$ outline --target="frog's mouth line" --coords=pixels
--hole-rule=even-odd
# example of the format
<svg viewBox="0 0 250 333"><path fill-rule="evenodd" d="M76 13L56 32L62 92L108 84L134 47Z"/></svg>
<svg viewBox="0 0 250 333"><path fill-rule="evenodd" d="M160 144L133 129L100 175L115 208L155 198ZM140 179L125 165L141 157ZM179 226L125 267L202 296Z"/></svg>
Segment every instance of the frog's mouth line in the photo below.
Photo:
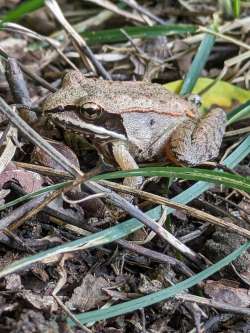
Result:
<svg viewBox="0 0 250 333"><path fill-rule="evenodd" d="M66 112L55 113L51 113L50 116L53 120L53 122L59 126L64 128L65 130L69 129L75 132L80 135L82 134L86 137L89 135L93 135L97 138L102 139L111 139L109 138L125 141L127 141L127 137L125 135L106 129L105 128L101 126L97 126L91 123L86 122L80 118L75 114L71 112L65 111Z"/></svg>

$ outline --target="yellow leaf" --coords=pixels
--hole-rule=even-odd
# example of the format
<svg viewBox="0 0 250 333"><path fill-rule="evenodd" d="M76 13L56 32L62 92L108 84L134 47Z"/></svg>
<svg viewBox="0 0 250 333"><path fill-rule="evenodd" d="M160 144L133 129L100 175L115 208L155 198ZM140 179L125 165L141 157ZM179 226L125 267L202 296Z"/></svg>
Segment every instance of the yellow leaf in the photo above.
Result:
<svg viewBox="0 0 250 333"><path fill-rule="evenodd" d="M224 81L218 81L207 91L201 96L202 102L202 106L207 109L214 105L222 107L224 110L226 109L230 110L236 106L240 104L244 103L250 99L250 91L240 88L234 85ZM214 80L206 78L199 78L192 92L193 94L198 94L211 84ZM180 90L183 81L179 80L163 85L169 90L178 93Z"/></svg>

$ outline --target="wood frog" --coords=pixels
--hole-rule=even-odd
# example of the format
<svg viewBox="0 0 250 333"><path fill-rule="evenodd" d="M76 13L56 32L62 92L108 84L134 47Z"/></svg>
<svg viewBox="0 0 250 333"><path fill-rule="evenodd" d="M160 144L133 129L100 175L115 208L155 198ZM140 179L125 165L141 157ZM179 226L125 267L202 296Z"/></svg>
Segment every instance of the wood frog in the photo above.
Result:
<svg viewBox="0 0 250 333"><path fill-rule="evenodd" d="M164 157L178 165L188 165L192 166L201 164L218 156L226 124L226 116L224 111L219 108L212 109L205 117L200 117L197 106L186 99L170 92L160 85L144 82L105 81L100 79L85 78L80 71L70 71L65 75L61 88L46 99L43 105L43 111L55 124L64 130L83 136L93 144L104 159L110 163L117 164L123 170L138 168L137 162L142 162L162 159ZM141 184L141 177L132 177L127 180L130 185L137 187Z"/></svg>

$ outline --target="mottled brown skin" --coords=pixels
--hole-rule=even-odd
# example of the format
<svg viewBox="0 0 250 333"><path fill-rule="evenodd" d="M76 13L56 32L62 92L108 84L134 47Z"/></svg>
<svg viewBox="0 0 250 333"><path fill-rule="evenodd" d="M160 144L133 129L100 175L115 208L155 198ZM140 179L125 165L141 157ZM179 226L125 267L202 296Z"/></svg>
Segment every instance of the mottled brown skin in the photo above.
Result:
<svg viewBox="0 0 250 333"><path fill-rule="evenodd" d="M88 138L97 148L100 153L107 159L112 155L122 169L130 169L138 167L135 161L141 162L158 159L164 156L177 164L186 165L196 165L217 157L225 129L226 123L226 115L222 109L214 109L203 118L199 118L199 113L195 105L185 99L170 92L160 85L143 82L130 82L106 81L99 79L87 79L78 70L67 73L63 81L62 88L57 92L49 96L44 102L43 111L50 116L54 123L68 131L74 132Z"/></svg>

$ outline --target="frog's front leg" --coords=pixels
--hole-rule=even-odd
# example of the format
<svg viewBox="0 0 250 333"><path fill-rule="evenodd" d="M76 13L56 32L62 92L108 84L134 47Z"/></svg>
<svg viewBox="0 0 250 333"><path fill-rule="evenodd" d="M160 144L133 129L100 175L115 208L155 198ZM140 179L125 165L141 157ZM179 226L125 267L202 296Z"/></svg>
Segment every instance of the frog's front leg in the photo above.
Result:
<svg viewBox="0 0 250 333"><path fill-rule="evenodd" d="M112 144L113 155L115 160L122 170L127 170L138 169L138 166L132 155L130 153L126 143L121 141L117 141ZM128 177L124 179L124 185L127 185L133 188L138 188L142 185L143 181L143 177L138 176L136 177Z"/></svg>
<svg viewBox="0 0 250 333"><path fill-rule="evenodd" d="M205 117L198 119L188 119L176 128L172 134L166 146L166 157L176 164L183 165L199 165L218 156L226 126L227 119L224 110L217 108L210 111Z"/></svg>

